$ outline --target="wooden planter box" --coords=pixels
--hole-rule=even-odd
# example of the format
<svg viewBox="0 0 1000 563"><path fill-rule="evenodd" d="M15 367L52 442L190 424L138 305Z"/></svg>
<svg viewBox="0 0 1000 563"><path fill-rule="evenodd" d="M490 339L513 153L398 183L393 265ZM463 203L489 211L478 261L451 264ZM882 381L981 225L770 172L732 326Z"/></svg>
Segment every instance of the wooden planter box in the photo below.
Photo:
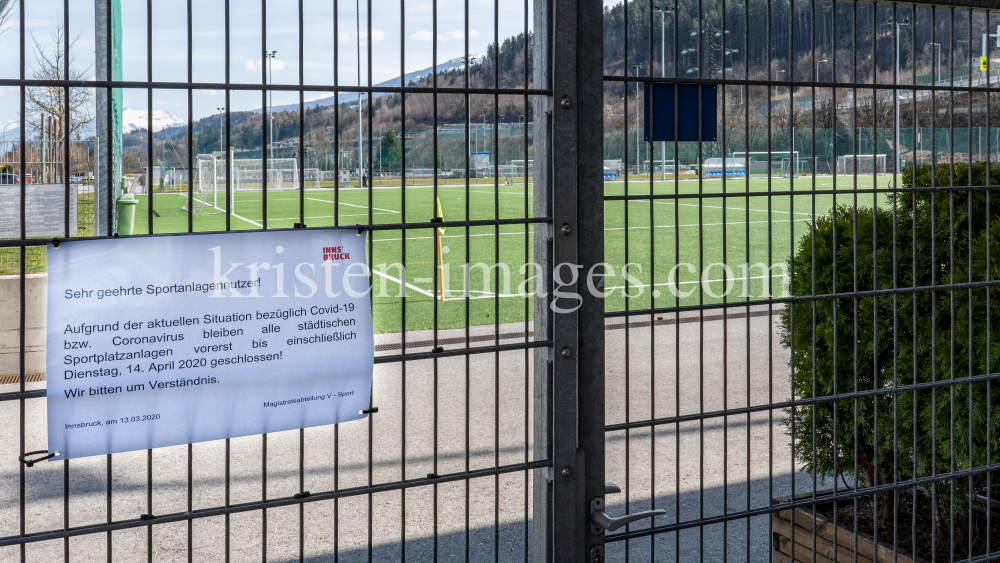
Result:
<svg viewBox="0 0 1000 563"><path fill-rule="evenodd" d="M860 531L855 535L853 529L835 522L825 515L814 513L812 506L795 508L794 535L795 551L792 559L792 510L785 510L771 514L773 563L833 563L835 555L837 563L928 563L925 559L914 556L898 548L894 554L891 544L878 543L877 550L873 537ZM832 502L814 505L821 510L831 508ZM773 499L774 504L788 502L790 497ZM813 496L808 494L796 497L801 500ZM817 495L829 494L834 491L821 491ZM834 548L835 528L837 549L835 554ZM815 544L812 536L815 528ZM855 553L855 541L857 541L857 553Z"/></svg>

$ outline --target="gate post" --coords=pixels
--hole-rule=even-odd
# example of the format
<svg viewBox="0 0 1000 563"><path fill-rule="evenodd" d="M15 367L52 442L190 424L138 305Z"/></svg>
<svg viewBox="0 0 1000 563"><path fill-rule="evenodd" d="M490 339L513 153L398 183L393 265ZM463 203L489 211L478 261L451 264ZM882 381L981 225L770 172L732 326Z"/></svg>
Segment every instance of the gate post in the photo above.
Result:
<svg viewBox="0 0 1000 563"><path fill-rule="evenodd" d="M535 294L535 336L552 340L553 347L535 352L535 456L552 460L552 469L537 472L534 482L534 561L603 563L603 533L593 534L590 524L590 499L604 495L604 300L588 291L587 277L593 266L604 261L603 165L603 4L598 0L549 0L535 3L534 88L550 89L553 96L535 96L533 104L535 166L534 187L534 216L552 218L552 225L535 225L535 260L542 268L541 288L547 295ZM561 294L574 296L554 298L556 288ZM600 277L594 283L601 288Z"/></svg>

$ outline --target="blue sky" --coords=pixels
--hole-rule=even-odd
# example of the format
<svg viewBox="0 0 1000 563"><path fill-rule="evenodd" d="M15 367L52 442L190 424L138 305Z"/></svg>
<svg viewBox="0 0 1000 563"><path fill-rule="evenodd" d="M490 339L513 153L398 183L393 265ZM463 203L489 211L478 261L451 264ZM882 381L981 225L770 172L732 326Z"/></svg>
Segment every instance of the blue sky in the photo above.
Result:
<svg viewBox="0 0 1000 563"><path fill-rule="evenodd" d="M356 15L355 0L304 0L304 72L306 84L332 84L335 67L342 85L358 84ZM432 0L405 0L405 34L401 29L401 0L372 0L372 84L400 76L400 43L406 48L405 71L410 72L432 66L433 26ZM187 71L186 0L152 0L152 64L154 81L185 81ZM193 76L195 82L225 82L224 0L193 0ZM234 2L230 2L231 80L237 83L261 83L261 2ZM267 6L267 49L279 51L272 69L274 84L298 84L298 0L262 0ZM147 13L145 0L122 0L124 61L124 80L143 81L147 79ZM62 19L62 0L25 0L27 74L29 78L36 62L31 33L51 50L51 34ZM70 36L78 38L73 50L74 68L87 71L86 77L94 77L94 11L93 2L73 0L69 5ZM466 25L463 1L438 0L438 62L464 55ZM469 0L468 40L470 53L482 52L494 39L494 6L491 0ZM0 36L0 77L17 78L19 71L17 13ZM524 1L499 0L499 39L524 31ZM156 90L153 94L153 110L162 109L183 118L187 113L187 91ZM195 91L192 111L196 119L217 113L224 102L223 91ZM0 88L0 127L16 120L19 104L17 88ZM261 92L232 92L232 111L260 109ZM367 0L360 2L362 50L361 54L362 84L367 84ZM125 108L142 110L147 108L147 90L125 90ZM297 102L297 93L274 93L273 105ZM334 3L338 10L338 30L334 31ZM334 64L334 41L339 49L339 64ZM328 95L319 92L305 95L307 100ZM530 30L532 3L527 3Z"/></svg>

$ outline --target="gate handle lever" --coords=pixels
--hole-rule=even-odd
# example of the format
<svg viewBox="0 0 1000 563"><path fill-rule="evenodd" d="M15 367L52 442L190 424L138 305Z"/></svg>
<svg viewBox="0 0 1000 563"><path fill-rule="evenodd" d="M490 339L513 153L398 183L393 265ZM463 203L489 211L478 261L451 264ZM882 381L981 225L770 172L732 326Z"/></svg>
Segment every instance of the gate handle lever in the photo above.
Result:
<svg viewBox="0 0 1000 563"><path fill-rule="evenodd" d="M605 531L615 531L633 522L646 518L651 518L660 515L666 514L666 510L660 509L652 510L635 513L616 518L611 517L604 512L604 501L603 497L597 497L591 501L591 513L592 533L599 534Z"/></svg>

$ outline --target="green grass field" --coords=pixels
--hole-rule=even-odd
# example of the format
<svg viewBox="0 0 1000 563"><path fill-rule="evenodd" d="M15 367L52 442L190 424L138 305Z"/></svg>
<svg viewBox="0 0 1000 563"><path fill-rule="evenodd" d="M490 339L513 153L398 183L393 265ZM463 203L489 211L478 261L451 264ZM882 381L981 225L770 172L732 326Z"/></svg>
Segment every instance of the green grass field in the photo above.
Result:
<svg viewBox="0 0 1000 563"><path fill-rule="evenodd" d="M737 180L704 180L656 181L652 187L654 194L677 194L678 198L605 202L605 259L615 274L605 279L607 311L633 309L722 302L727 283L732 285L726 300L733 303L767 294L782 295L786 281L777 270L752 269L747 288L741 264L786 264L794 243L808 230L812 216L828 214L835 201L832 194L813 195L813 177L785 178ZM435 298L433 229L371 231L369 263L373 269L375 329L379 332L398 332L404 323L411 331L436 325L441 328L520 321L531 316L532 300L523 294L534 289L521 266L532 260L533 226L507 225L498 227L449 227L443 239L448 277L444 301ZM333 189L306 190L302 210L308 227L374 223L427 222L434 216L433 185L406 186L405 192L396 186L340 190L338 207ZM437 189L447 221L519 218L530 216L532 201L531 186L499 184L439 185ZM153 195L152 232L159 233L188 231L187 195L165 193ZM299 221L299 191L272 191L267 194L267 228L289 228ZM237 193L229 227L234 230L261 229L265 223L261 193ZM853 177L816 177L815 191L845 190L836 196L836 204L872 206L872 194L853 195L855 184ZM226 215L215 209L216 213L193 216L194 231L224 231ZM135 234L147 233L149 224L148 197L139 195ZM463 264L502 264L484 280L484 267L471 268L469 298L464 297ZM650 182L629 181L629 195L649 195ZM405 264L406 300L400 299L400 273L390 264ZM624 195L624 182L604 184L607 196ZM871 189L872 177L856 179L858 189ZM879 176L879 187L889 187L892 176ZM630 262L628 294L622 268ZM692 263L695 272L674 265ZM707 283L698 290L701 271ZM720 264L728 264L733 272L729 275ZM501 271L499 286L494 277Z"/></svg>

